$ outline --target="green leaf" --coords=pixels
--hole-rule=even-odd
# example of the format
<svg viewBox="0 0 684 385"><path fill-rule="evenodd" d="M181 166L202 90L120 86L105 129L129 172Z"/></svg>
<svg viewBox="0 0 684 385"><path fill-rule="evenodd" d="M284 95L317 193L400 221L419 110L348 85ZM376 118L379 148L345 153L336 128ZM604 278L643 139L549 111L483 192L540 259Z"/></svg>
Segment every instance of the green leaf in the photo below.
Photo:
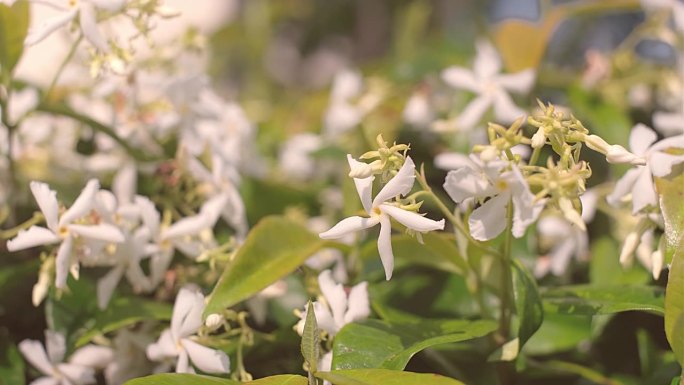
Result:
<svg viewBox="0 0 684 385"><path fill-rule="evenodd" d="M454 379L435 374L416 373L382 369L359 369L355 370L336 370L329 372L318 372L316 376L330 382L334 385L429 385L463 385L463 383Z"/></svg>
<svg viewBox="0 0 684 385"><path fill-rule="evenodd" d="M288 375L279 375L271 376L248 382L244 383L244 385L307 385L307 379L301 376L297 375Z"/></svg>
<svg viewBox="0 0 684 385"><path fill-rule="evenodd" d="M413 322L391 323L375 320L368 320L364 322L348 324L335 336L333 347L332 369L382 368L402 370L414 354L426 348L440 344L463 341L484 336L495 330L497 326L494 321L436 320L421 319Z"/></svg>
<svg viewBox="0 0 684 385"><path fill-rule="evenodd" d="M0 3L0 65L4 76L9 77L19 60L23 51L24 44L24 40L28 32L29 20L29 5L27 0L17 0L11 7L4 4Z"/></svg>
<svg viewBox="0 0 684 385"><path fill-rule="evenodd" d="M398 267L403 263L422 265L445 271L462 275L466 271L468 271L468 265L465 259L461 255L456 245L454 237L449 235L436 233L427 233L422 235L424 243L419 243L414 237L407 235L392 236L393 253ZM377 244L374 242L366 244L361 253L362 258L377 258Z"/></svg>
<svg viewBox="0 0 684 385"><path fill-rule="evenodd" d="M558 352L570 351L576 348L578 344L589 339L591 335L591 316L575 316L561 315L547 312L542 325L535 335L528 341L524 348L524 353L532 355L545 355Z"/></svg>
<svg viewBox="0 0 684 385"><path fill-rule="evenodd" d="M590 281L592 284L609 285L644 285L651 281L651 274L644 269L641 265L637 264L628 268L624 268L619 261L619 254L620 246L615 239L609 236L604 236L594 241L591 247L590 272Z"/></svg>
<svg viewBox="0 0 684 385"><path fill-rule="evenodd" d="M516 310L518 321L518 327L519 349L521 349L528 340L539 328L542 324L544 316L542 301L537 288L536 282L527 269L517 259L512 262L513 268L513 285Z"/></svg>
<svg viewBox="0 0 684 385"><path fill-rule="evenodd" d="M319 334L313 303L309 300L307 307L307 313L303 330L301 344L301 351L305 361L308 365L309 377L309 383L315 383L310 374L317 372L317 367L319 355L319 350L320 346L319 341Z"/></svg>
<svg viewBox="0 0 684 385"><path fill-rule="evenodd" d="M123 385L240 385L241 383L237 381L215 377L202 375L171 373L164 373L133 379L128 381Z"/></svg>
<svg viewBox="0 0 684 385"><path fill-rule="evenodd" d="M665 313L665 330L667 338L679 363L684 366L684 315L684 182L684 173L672 179L660 178L656 179L656 185L660 198L660 204L664 219L665 231L668 252L673 250L666 290Z"/></svg>
<svg viewBox="0 0 684 385"><path fill-rule="evenodd" d="M577 285L554 288L543 293L544 311L567 315L586 315L609 314L627 311L644 311L664 315L664 292L662 288L649 286L626 286Z"/></svg>
<svg viewBox="0 0 684 385"><path fill-rule="evenodd" d="M0 343L0 385L25 385L24 368L24 361L15 345L10 343L9 344L9 339L6 339L7 345L3 347L4 343Z"/></svg>
<svg viewBox="0 0 684 385"><path fill-rule="evenodd" d="M148 320L171 320L172 306L167 304L154 301L150 301L139 298L116 297L110 301L108 308L103 311L96 314L94 319L94 323L87 332L83 333L76 342L76 348L86 344L98 335L104 334L141 321Z"/></svg>
<svg viewBox="0 0 684 385"><path fill-rule="evenodd" d="M324 246L325 242L301 225L282 217L273 216L265 218L252 229L245 242L237 252L234 258L223 273L210 297L204 313L205 318L210 313L217 313L246 299L295 270L299 266L309 257Z"/></svg>

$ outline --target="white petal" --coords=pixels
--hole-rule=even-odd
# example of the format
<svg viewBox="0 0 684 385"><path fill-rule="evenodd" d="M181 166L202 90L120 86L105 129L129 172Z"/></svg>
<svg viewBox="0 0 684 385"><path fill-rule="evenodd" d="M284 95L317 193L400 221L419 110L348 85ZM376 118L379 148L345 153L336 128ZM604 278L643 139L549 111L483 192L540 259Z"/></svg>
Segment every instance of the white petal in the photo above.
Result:
<svg viewBox="0 0 684 385"><path fill-rule="evenodd" d="M659 177L664 177L669 175L672 171L672 167L677 164L684 163L684 155L673 155L661 152L655 152L650 156L649 163L650 168L654 176Z"/></svg>
<svg viewBox="0 0 684 385"><path fill-rule="evenodd" d="M514 206L513 215L512 233L514 237L519 238L523 236L528 226L535 222L539 216L545 205L545 200L534 202L534 196L529 192L529 188L525 193L514 193L512 196L512 202ZM577 220L582 221L578 214Z"/></svg>
<svg viewBox="0 0 684 385"><path fill-rule="evenodd" d="M69 224L67 227L69 231L86 238L100 241L116 243L121 243L125 241L125 237L119 228L113 225L105 223L101 223L96 225L83 225Z"/></svg>
<svg viewBox="0 0 684 385"><path fill-rule="evenodd" d="M91 179L86 185L71 207L62 215L59 221L59 225L66 225L86 215L91 209L93 207L95 196L100 187L99 182L95 179Z"/></svg>
<svg viewBox="0 0 684 385"><path fill-rule="evenodd" d="M190 235L195 235L201 232L202 230L213 227L213 223L211 223L211 218L205 215L198 214L196 215L184 218L178 221L162 232L162 239L169 239L178 238Z"/></svg>
<svg viewBox="0 0 684 385"><path fill-rule="evenodd" d="M190 334L183 334L183 331L187 331L191 325L198 325L195 329L190 331L190 333L194 332L202 323L200 310L198 319L188 319L189 315L195 317L197 313L196 308L198 307L203 308L204 304L203 296L199 293L190 289L183 287L180 290L175 301L173 311L171 323L171 331L173 339L177 341L182 337L189 335Z"/></svg>
<svg viewBox="0 0 684 385"><path fill-rule="evenodd" d="M378 250L386 275L386 280L390 280L392 276L394 264L394 259L391 242L391 225L389 217L386 215L380 215L380 222L381 226L378 239Z"/></svg>
<svg viewBox="0 0 684 385"><path fill-rule="evenodd" d="M24 357L31 365L39 370L44 374L50 376L52 375L53 367L41 343L35 340L23 340L18 344L18 348Z"/></svg>
<svg viewBox="0 0 684 385"><path fill-rule="evenodd" d="M80 7L80 12L79 21L84 37L99 50L103 52L109 52L109 47L107 41L98 29L95 9L92 4L85 2L81 2Z"/></svg>
<svg viewBox="0 0 684 385"><path fill-rule="evenodd" d="M134 163L128 161L116 174L112 183L112 190L117 199L119 205L129 204L133 202L134 196L137 189L137 169Z"/></svg>
<svg viewBox="0 0 684 385"><path fill-rule="evenodd" d="M51 190L47 184L40 182L32 181L30 184L30 188L35 199L46 220L47 227L54 232L57 232L58 228L58 218L59 210L58 203L55 191Z"/></svg>
<svg viewBox="0 0 684 385"><path fill-rule="evenodd" d="M496 78L496 82L502 87L511 92L519 94L524 94L528 93L534 84L536 74L534 69L528 69L512 74L501 75Z"/></svg>
<svg viewBox="0 0 684 385"><path fill-rule="evenodd" d="M109 271L106 275L98 280L97 287L97 293L98 305L101 310L106 309L109 302L113 293L119 282L124 272L124 266L116 266Z"/></svg>
<svg viewBox="0 0 684 385"><path fill-rule="evenodd" d="M494 195L496 191L489 181L481 176L474 173L474 169L462 168L458 170L452 171L448 173L443 187L452 200L458 204L469 198L483 198Z"/></svg>
<svg viewBox="0 0 684 385"><path fill-rule="evenodd" d="M178 355L178 351L175 343L171 334L171 329L165 329L161 334L157 342L151 344L147 346L146 350L146 354L148 358L152 361L162 361L169 357L174 357Z"/></svg>
<svg viewBox="0 0 684 385"><path fill-rule="evenodd" d="M470 215L469 220L470 234L476 239L482 241L493 239L503 231L506 227L506 208L509 198L509 194L503 194L492 198L476 209Z"/></svg>
<svg viewBox="0 0 684 385"><path fill-rule="evenodd" d="M95 369L75 364L62 363L57 366L58 370L62 373L70 380L76 385L81 385L92 384L96 382L95 375Z"/></svg>
<svg viewBox="0 0 684 385"><path fill-rule="evenodd" d="M633 203L632 212L635 214L648 206L657 206L658 202L657 198L657 194L654 187L654 184L650 170L648 168L644 167L638 178L632 188L632 205Z"/></svg>
<svg viewBox="0 0 684 385"><path fill-rule="evenodd" d="M70 363L98 369L103 369L113 361L114 357L113 349L108 347L89 344L75 351L71 356L69 360Z"/></svg>
<svg viewBox="0 0 684 385"><path fill-rule="evenodd" d="M111 12L115 12L121 10L125 4L127 0L88 0L94 4L97 8L106 10Z"/></svg>
<svg viewBox="0 0 684 385"><path fill-rule="evenodd" d="M457 129L467 130L465 131L472 129L480 120L494 100L489 95L481 95L472 100L461 113L456 120Z"/></svg>
<svg viewBox="0 0 684 385"><path fill-rule="evenodd" d="M198 368L204 372L211 373L228 373L230 370L230 366L229 359L225 352L216 349L212 349L201 345L187 338L180 341L181 343L186 350L193 364Z"/></svg>
<svg viewBox="0 0 684 385"><path fill-rule="evenodd" d="M336 239L341 238L350 233L374 226L379 222L379 218L375 216L368 218L357 216L352 216L342 220L330 229L324 232L319 234L319 237L323 239Z"/></svg>
<svg viewBox="0 0 684 385"><path fill-rule="evenodd" d="M455 152L449 153L440 153L435 157L434 162L435 167L445 170L455 170L459 169L463 167L474 168L474 166L472 162L468 156L464 154Z"/></svg>
<svg viewBox="0 0 684 385"><path fill-rule="evenodd" d="M55 286L59 289L65 288L66 286L68 274L71 263L71 259L73 239L72 237L67 237L62 243L58 249L55 264L56 275L55 282Z"/></svg>
<svg viewBox="0 0 684 385"><path fill-rule="evenodd" d="M56 378L52 377L41 377L39 378L34 380L28 385L58 385L60 384L60 380Z"/></svg>
<svg viewBox="0 0 684 385"><path fill-rule="evenodd" d="M479 39L476 43L477 54L473 65L475 72L480 79L489 79L501 71L501 60L494 46L487 40Z"/></svg>
<svg viewBox="0 0 684 385"><path fill-rule="evenodd" d="M551 263L551 273L557 276L561 276L565 271L573 254L576 248L573 239L568 238L552 249L550 253Z"/></svg>
<svg viewBox="0 0 684 385"><path fill-rule="evenodd" d="M325 270L319 274L318 279L319 287L332 311L333 318L337 327L341 328L345 324L344 319L347 306L347 297L343 285L335 282L332 278L330 270Z"/></svg>
<svg viewBox="0 0 684 385"><path fill-rule="evenodd" d="M645 125L641 123L634 126L630 134L629 140L629 144L631 152L639 156L643 156L646 152L649 147L656 141L657 137L656 133L651 129Z"/></svg>
<svg viewBox="0 0 684 385"><path fill-rule="evenodd" d="M510 123L521 117L523 117L527 114L524 110L515 105L515 104L509 95L505 91L501 90L501 91L495 93L494 98L494 110L496 119L502 123Z"/></svg>
<svg viewBox="0 0 684 385"><path fill-rule="evenodd" d="M357 192L362 203L363 207L366 212L370 213L371 209L372 186L374 179L373 175L365 178L353 178ZM356 160L349 154L347 154L348 162L352 170L360 165L365 165L365 163L360 162Z"/></svg>
<svg viewBox="0 0 684 385"><path fill-rule="evenodd" d="M623 197L630 193L633 187L640 175L644 170L644 166L639 166L636 168L628 170L616 184L612 192L606 197L606 201L612 206L618 207Z"/></svg>
<svg viewBox="0 0 684 385"><path fill-rule="evenodd" d="M403 165L397 173L378 193L372 203L372 207L377 207L381 204L399 195L404 196L410 192L413 186L415 178L415 165L411 158L407 156Z"/></svg>
<svg viewBox="0 0 684 385"><path fill-rule="evenodd" d="M182 350L181 350L178 357L176 366L175 371L177 373L190 373L190 374L194 373L194 369L190 366L189 361L188 352L184 349Z"/></svg>
<svg viewBox="0 0 684 385"><path fill-rule="evenodd" d="M203 216L208 224L206 227L214 227L221 213L226 206L228 202L228 194L220 194L211 198L204 203L201 208L199 215Z"/></svg>
<svg viewBox="0 0 684 385"><path fill-rule="evenodd" d="M66 342L64 334L60 333L50 330L45 330L45 343L48 356L51 362L55 364L62 362L64 358L66 351Z"/></svg>
<svg viewBox="0 0 684 385"><path fill-rule="evenodd" d="M593 219L596 212L599 195L595 189L589 189L582 195L580 197L582 208L581 216L583 221L586 223L590 223Z"/></svg>
<svg viewBox="0 0 684 385"><path fill-rule="evenodd" d="M157 252L151 256L150 261L150 278L153 285L157 285L163 278L172 260L173 254L173 250L163 250Z"/></svg>
<svg viewBox="0 0 684 385"><path fill-rule="evenodd" d="M77 8L54 17L47 20L36 28L31 28L25 40L25 45L33 45L41 41L53 32L73 20L77 13Z"/></svg>
<svg viewBox="0 0 684 385"><path fill-rule="evenodd" d="M345 324L365 319L369 316L370 312L369 297L368 295L367 282L362 282L352 287L352 288L349 294L347 305L347 310L344 317L344 322Z"/></svg>
<svg viewBox="0 0 684 385"><path fill-rule="evenodd" d="M381 211L387 214L408 228L420 232L424 232L436 230L444 230L445 220L443 219L439 221L432 220L414 212L408 211L392 205L384 204L380 206Z"/></svg>
<svg viewBox="0 0 684 385"><path fill-rule="evenodd" d="M21 230L14 239L8 240L7 245L8 251L14 251L21 250L41 245L47 245L56 243L60 241L60 238L51 231L45 228L37 226L32 226L27 230Z"/></svg>
<svg viewBox="0 0 684 385"><path fill-rule="evenodd" d="M653 116L653 123L656 129L666 136L681 134L684 132L684 115L678 113L656 112Z"/></svg>
<svg viewBox="0 0 684 385"><path fill-rule="evenodd" d="M159 230L160 222L160 216L154 205L148 198L140 196L135 196L135 203L140 209L141 216L144 224L150 231L153 236L156 236Z"/></svg>
<svg viewBox="0 0 684 385"><path fill-rule="evenodd" d="M330 351L326 353L321 358L319 362L318 370L321 371L330 371L332 366L332 357L333 359L332 351Z"/></svg>
<svg viewBox="0 0 684 385"><path fill-rule="evenodd" d="M462 67L453 66L444 70L441 75L443 80L450 86L457 89L465 89L479 94L481 88L473 72Z"/></svg>

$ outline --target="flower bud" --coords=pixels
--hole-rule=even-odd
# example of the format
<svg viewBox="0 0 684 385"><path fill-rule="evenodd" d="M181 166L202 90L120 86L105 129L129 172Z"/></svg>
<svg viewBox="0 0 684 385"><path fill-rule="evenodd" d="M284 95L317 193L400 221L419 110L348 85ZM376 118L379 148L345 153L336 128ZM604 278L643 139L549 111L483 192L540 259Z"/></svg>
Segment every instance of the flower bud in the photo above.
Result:
<svg viewBox="0 0 684 385"><path fill-rule="evenodd" d="M544 145L546 141L546 135L543 127L540 127L531 139L531 147L534 148L538 148L544 146Z"/></svg>
<svg viewBox="0 0 684 385"><path fill-rule="evenodd" d="M616 164L628 163L632 165L645 165L646 163L645 159L632 153L628 151L623 147L619 145L611 145L607 151L606 158L609 163L618 163Z"/></svg>
<svg viewBox="0 0 684 385"><path fill-rule="evenodd" d="M213 330L217 329L218 328L223 324L224 318L222 315L216 313L212 313L207 317L205 321L205 325L208 329Z"/></svg>
<svg viewBox="0 0 684 385"><path fill-rule="evenodd" d="M368 164L360 162L352 168L349 173L349 177L356 178L365 178L369 177L373 175L373 167L369 164Z"/></svg>
<svg viewBox="0 0 684 385"><path fill-rule="evenodd" d="M636 249L640 242L641 235L637 231L633 231L628 234L626 238L620 254L619 260L622 265L626 267L630 265L632 260L632 255Z"/></svg>

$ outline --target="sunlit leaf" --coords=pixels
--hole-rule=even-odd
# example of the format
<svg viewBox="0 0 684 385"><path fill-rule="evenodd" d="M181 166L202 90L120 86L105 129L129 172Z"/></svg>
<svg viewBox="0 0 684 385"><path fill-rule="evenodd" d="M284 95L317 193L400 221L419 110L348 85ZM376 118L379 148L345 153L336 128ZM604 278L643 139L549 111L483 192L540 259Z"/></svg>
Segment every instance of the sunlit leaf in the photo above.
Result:
<svg viewBox="0 0 684 385"><path fill-rule="evenodd" d="M382 369L359 369L355 370L336 370L329 372L318 372L316 376L330 382L334 385L428 385L463 385L463 383L454 379L434 374L415 373Z"/></svg>
<svg viewBox="0 0 684 385"><path fill-rule="evenodd" d="M246 299L295 270L299 266L309 257L324 246L325 242L301 225L285 218L272 216L265 218L252 229L247 238L223 273L212 293L204 313L205 317L212 313L217 313Z"/></svg>
<svg viewBox="0 0 684 385"><path fill-rule="evenodd" d="M11 7L0 2L0 66L4 76L9 76L19 60L23 51L24 44L24 40L28 32L29 20L29 5L27 0L17 0Z"/></svg>
<svg viewBox="0 0 684 385"><path fill-rule="evenodd" d="M240 385L240 382L232 380L215 377L201 375L172 373L164 373L133 379L125 383L124 385Z"/></svg>
<svg viewBox="0 0 684 385"><path fill-rule="evenodd" d="M643 311L664 315L664 292L662 288L650 286L632 286L576 285L550 289L543 293L544 305L544 311L558 314L575 315L588 315L609 314L627 311Z"/></svg>

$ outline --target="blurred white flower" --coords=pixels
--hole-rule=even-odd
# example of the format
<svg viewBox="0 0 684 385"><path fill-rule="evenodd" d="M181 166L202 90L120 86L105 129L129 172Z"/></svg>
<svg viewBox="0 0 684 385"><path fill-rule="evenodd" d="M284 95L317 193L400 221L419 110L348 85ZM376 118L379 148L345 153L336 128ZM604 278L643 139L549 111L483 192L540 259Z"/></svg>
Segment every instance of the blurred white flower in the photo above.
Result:
<svg viewBox="0 0 684 385"><path fill-rule="evenodd" d="M429 97L425 91L419 91L412 94L405 106L402 114L405 122L416 127L427 127L433 122L435 115L429 99Z"/></svg>
<svg viewBox="0 0 684 385"><path fill-rule="evenodd" d="M47 184L34 181L30 184L31 190L45 218L47 228L32 225L28 230L19 232L17 236L7 242L7 248L10 252L37 246L61 243L57 251L56 264L56 277L55 284L57 288L65 288L68 272L72 266L77 269L79 261L72 259L74 244L82 238L85 242L92 241L98 241L108 243L120 243L124 241L124 237L120 229L108 223L81 224L84 217L90 213L95 201L95 196L99 188L99 182L92 178L71 207L60 215L56 192L50 189Z"/></svg>
<svg viewBox="0 0 684 385"><path fill-rule="evenodd" d="M621 179L617 182L613 191L607 198L608 203L615 206L631 196L633 215L650 206L654 207L658 206L657 194L654 187L653 176L662 177L669 175L672 171L672 167L677 164L684 163L684 155L674 155L664 152L670 148L684 148L684 134L667 138L657 142L657 134L648 127L642 124L638 124L632 129L629 140L631 149L634 154L645 159L645 165L641 165L626 172Z"/></svg>
<svg viewBox="0 0 684 385"><path fill-rule="evenodd" d="M536 201L519 169L514 165L509 166L507 162L496 160L484 163L475 155L470 155L470 162L459 168L448 173L443 187L455 202L468 204L474 200L484 202L471 213L468 221L471 235L478 240L484 241L492 239L501 233L506 227L507 208L509 204L513 203L513 220L512 233L517 239L523 236L527 227L535 222L544 206L545 201Z"/></svg>
<svg viewBox="0 0 684 385"><path fill-rule="evenodd" d="M334 281L330 270L324 270L319 274L318 279L319 287L322 293L322 297L317 301L313 302L318 328L327 332L329 336L333 336L337 334L342 327L349 323L366 319L370 313L368 294L367 287L367 282L362 282L352 287L348 294L345 290L343 285ZM303 312L299 312L300 320L294 328L301 335L303 332L307 311L305 308Z"/></svg>
<svg viewBox="0 0 684 385"><path fill-rule="evenodd" d="M364 178L354 178L355 185L363 206L369 217L352 216L344 219L327 231L319 234L322 239L339 239L350 233L380 224L380 233L378 239L378 249L387 280L391 278L394 265L394 259L391 242L391 229L390 216L408 228L419 233L444 229L445 220L436 221L426 218L419 214L401 208L389 201L398 196L404 196L410 192L413 186L415 178L415 165L410 157L406 157L404 164L394 177L384 186L372 201L372 184L375 177L371 176ZM348 160L351 171L366 164L356 161L348 154Z"/></svg>
<svg viewBox="0 0 684 385"><path fill-rule="evenodd" d="M19 343L18 348L27 361L46 376L33 380L32 385L83 385L96 383L94 367L85 365L79 357L83 357L83 353L87 352L89 356L88 363L97 365L111 358L111 350L93 349L94 345L88 345L74 352L69 362L64 362L66 350L65 338L63 334L49 330L45 330L45 349L39 341L33 340L24 340Z"/></svg>
<svg viewBox="0 0 684 385"><path fill-rule="evenodd" d="M175 373L195 373L194 366L207 373L229 373L229 359L224 351L209 348L198 343L195 335L202 325L202 313L205 307L204 296L200 293L187 288L182 288L178 294L174 306L170 328L163 331L158 341L147 346L147 356L151 361L164 362L158 370L167 367L169 363L175 362Z"/></svg>
<svg viewBox="0 0 684 385"><path fill-rule="evenodd" d="M321 136L311 133L301 133L293 136L286 141L281 148L279 154L279 163L280 167L287 176L299 180L305 180L309 179L314 175L318 165L316 161L310 154L321 148L323 144Z"/></svg>
<svg viewBox="0 0 684 385"><path fill-rule="evenodd" d="M535 73L533 69L529 69L513 74L501 74L502 65L501 60L493 45L485 40L478 40L477 45L477 54L473 64L473 70L457 66L449 67L442 72L442 79L449 85L457 89L462 89L473 92L477 95L462 112L455 122L460 129L471 130L478 122L489 108L493 106L496 120L502 123L511 123L522 116L526 115L525 111L515 105L508 92L524 94L530 91L534 83Z"/></svg>

